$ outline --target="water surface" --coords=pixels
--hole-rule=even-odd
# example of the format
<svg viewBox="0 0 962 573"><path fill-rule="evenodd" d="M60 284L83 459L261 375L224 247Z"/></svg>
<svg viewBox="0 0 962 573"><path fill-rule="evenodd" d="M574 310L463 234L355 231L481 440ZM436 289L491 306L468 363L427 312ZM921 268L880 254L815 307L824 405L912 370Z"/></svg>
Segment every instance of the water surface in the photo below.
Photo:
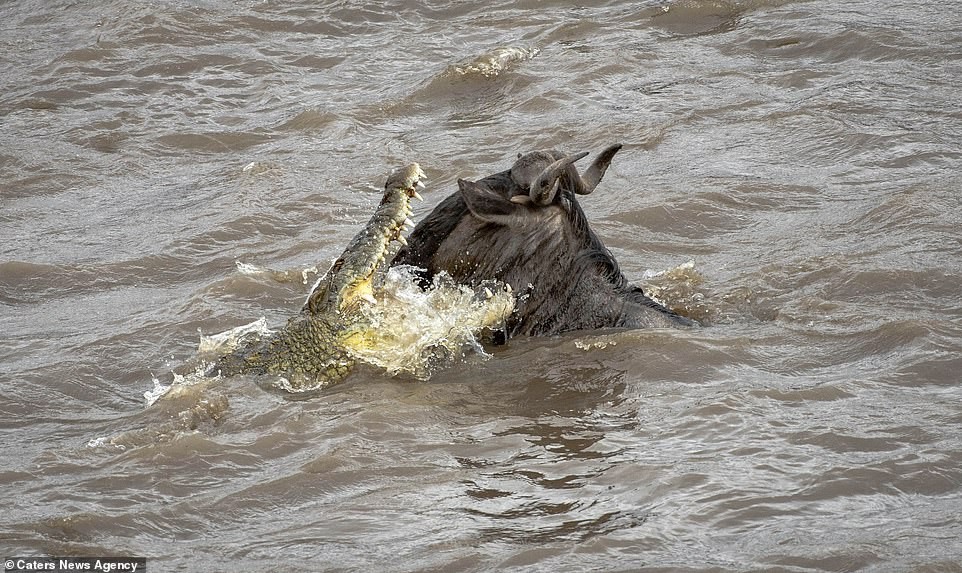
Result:
<svg viewBox="0 0 962 573"><path fill-rule="evenodd" d="M417 3L301 2L55 2L20 0L0 5L0 444L0 547L6 555L143 555L159 571L962 571L962 294L959 196L962 168L962 21L953 2L734 1ZM477 178L506 168L518 151L553 148L596 152L614 141L626 144L599 189L581 203L626 274L708 325L696 330L581 333L512 343L465 359L424 381L366 368L320 396L294 402L240 377L186 390L146 408L144 394L194 355L199 337L265 317L272 326L283 322L370 214L391 169L417 160L431 177L416 219L456 188L456 178ZM251 274L245 264L278 272Z"/></svg>

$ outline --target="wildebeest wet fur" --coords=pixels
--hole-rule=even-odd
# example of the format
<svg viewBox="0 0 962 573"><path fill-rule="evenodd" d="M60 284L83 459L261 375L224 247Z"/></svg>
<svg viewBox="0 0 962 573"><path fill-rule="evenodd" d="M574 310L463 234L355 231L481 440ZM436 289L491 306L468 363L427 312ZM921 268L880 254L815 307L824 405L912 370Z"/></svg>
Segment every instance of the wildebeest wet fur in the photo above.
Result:
<svg viewBox="0 0 962 573"><path fill-rule="evenodd" d="M506 335L549 335L568 331L617 327L633 328L683 326L695 324L649 298L642 289L629 283L613 256L590 227L575 195L590 193L598 185L620 144L605 149L581 176L572 164L586 154L565 155L555 151L535 152L519 156L512 168L473 182L459 179L459 191L444 199L412 232L407 243L391 264L406 264L424 268L428 278L444 270L460 283L475 285L492 278L508 283L520 295L516 310L506 326Z"/></svg>

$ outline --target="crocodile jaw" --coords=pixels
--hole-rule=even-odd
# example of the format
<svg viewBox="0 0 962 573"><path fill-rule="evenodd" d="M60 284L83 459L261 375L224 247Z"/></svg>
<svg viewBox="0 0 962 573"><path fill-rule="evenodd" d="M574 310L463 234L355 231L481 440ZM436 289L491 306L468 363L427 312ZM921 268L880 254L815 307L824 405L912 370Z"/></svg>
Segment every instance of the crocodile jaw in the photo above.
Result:
<svg viewBox="0 0 962 573"><path fill-rule="evenodd" d="M316 390L338 382L347 376L356 361L348 349L371 344L371 329L363 315L362 302L374 299L372 282L377 271L385 265L392 243L404 240L401 233L405 226L414 224L409 219L411 198L420 198L417 189L424 174L416 163L396 171L388 178L383 198L368 224L358 233L322 280L315 286L302 312L290 319L284 328L267 338L258 338L220 358L208 370L207 375L231 375L240 373L279 375L284 383L281 387L292 392Z"/></svg>
<svg viewBox="0 0 962 573"><path fill-rule="evenodd" d="M309 297L306 306L308 313L315 316L323 314L354 314L363 302L374 302L373 280L376 274L388 261L388 254L395 242L404 243L403 231L406 226L412 226L410 198L421 198L416 189L424 186L420 181L426 177L417 162L395 171L388 179L381 202L367 224L353 239Z"/></svg>

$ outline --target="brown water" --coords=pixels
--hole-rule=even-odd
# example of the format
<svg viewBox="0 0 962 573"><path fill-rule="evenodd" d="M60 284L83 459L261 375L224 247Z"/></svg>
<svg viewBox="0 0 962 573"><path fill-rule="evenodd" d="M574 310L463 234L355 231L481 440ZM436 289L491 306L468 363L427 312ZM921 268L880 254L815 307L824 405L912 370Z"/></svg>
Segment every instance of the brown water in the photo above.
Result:
<svg viewBox="0 0 962 573"><path fill-rule="evenodd" d="M0 554L144 554L159 571L962 571L962 200L962 20L955 2L722 2L434 2L170 2L8 0L0 5L0 453ZM517 152L543 148L596 151L618 140L627 144L584 210L631 280L650 283L673 304L709 324L698 330L590 333L512 342L486 359L474 353L423 382L364 367L343 384L308 400L293 401L240 378L173 392L147 409L143 395L194 355L198 338L263 317L277 325L298 308L308 288L299 273L315 264L323 272L374 208L387 172L417 160L431 177L418 218L454 189L456 177L477 178L505 168ZM241 273L237 261L278 273Z"/></svg>

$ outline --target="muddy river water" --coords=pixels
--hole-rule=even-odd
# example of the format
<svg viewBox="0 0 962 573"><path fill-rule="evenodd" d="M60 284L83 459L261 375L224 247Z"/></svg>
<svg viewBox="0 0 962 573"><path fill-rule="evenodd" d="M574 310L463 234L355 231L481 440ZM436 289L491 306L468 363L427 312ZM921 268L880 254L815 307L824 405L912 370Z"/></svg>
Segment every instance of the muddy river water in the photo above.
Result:
<svg viewBox="0 0 962 573"><path fill-rule="evenodd" d="M962 20L955 2L710 1L474 2L7 0L0 4L0 555L140 555L152 571L962 571ZM474 351L423 380L366 367L322 394L296 401L241 377L180 389L146 405L196 353L199 338L263 318L281 325L374 209L387 173L416 160L430 177L415 220L456 189L456 178L477 179L508 167L519 150L597 151L615 141L625 143L602 184L581 205L627 276L705 325L698 329L575 333Z"/></svg>

